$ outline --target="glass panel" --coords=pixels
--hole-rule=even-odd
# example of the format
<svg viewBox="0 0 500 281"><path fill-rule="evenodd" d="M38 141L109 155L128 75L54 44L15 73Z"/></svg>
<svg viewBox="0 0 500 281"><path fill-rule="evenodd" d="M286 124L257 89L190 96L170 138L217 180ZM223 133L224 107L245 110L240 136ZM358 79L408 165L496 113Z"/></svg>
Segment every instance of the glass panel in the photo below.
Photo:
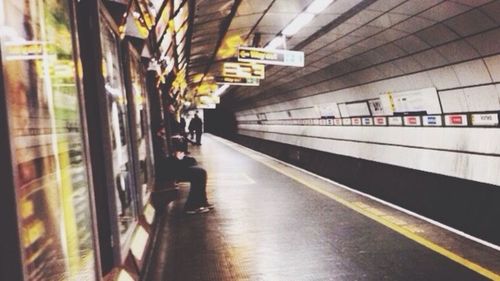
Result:
<svg viewBox="0 0 500 281"><path fill-rule="evenodd" d="M146 96L144 76L140 70L139 62L135 57L131 55L130 64L130 69L132 89L135 102L135 114L136 118L137 142L140 172L140 185L141 183L140 194L144 206L147 202L150 194L150 190L148 190L148 183L150 174L151 158L149 140L149 134L146 128L149 128L148 115L147 96Z"/></svg>
<svg viewBox="0 0 500 281"><path fill-rule="evenodd" d="M111 135L113 167L114 188L117 207L117 214L119 223L120 239L121 243L125 242L132 228L133 223L137 220L137 211L135 189L131 172L133 166L130 151L130 129L128 120L127 99L123 86L123 78L121 70L120 57L116 35L109 27L104 19L102 19L102 25L101 40L103 56L102 67L105 83L109 125Z"/></svg>
<svg viewBox="0 0 500 281"><path fill-rule="evenodd" d="M26 275L26 280L96 280L96 268L88 177L86 163L77 83L75 69L68 1L45 0L0 1L0 35L5 89L9 111L9 122L10 134L14 148L14 166L17 172L15 177L21 241Z"/></svg>

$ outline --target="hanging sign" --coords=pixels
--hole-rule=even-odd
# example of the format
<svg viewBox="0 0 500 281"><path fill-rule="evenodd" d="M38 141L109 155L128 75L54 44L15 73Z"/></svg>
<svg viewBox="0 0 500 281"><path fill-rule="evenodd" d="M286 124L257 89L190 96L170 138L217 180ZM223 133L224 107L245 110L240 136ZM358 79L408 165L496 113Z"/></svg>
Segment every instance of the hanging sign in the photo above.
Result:
<svg viewBox="0 0 500 281"><path fill-rule="evenodd" d="M304 52L297 51L281 50L273 50L261 48L239 47L238 52L238 61L255 62L265 64L280 65L300 67L304 67Z"/></svg>
<svg viewBox="0 0 500 281"><path fill-rule="evenodd" d="M232 85L251 86L259 86L259 79L251 78L238 78L234 77L216 76L214 79L217 84L227 84Z"/></svg>
<svg viewBox="0 0 500 281"><path fill-rule="evenodd" d="M227 62L223 64L223 76L227 77L246 78L250 78L265 79L265 65L261 64L249 63L241 63Z"/></svg>

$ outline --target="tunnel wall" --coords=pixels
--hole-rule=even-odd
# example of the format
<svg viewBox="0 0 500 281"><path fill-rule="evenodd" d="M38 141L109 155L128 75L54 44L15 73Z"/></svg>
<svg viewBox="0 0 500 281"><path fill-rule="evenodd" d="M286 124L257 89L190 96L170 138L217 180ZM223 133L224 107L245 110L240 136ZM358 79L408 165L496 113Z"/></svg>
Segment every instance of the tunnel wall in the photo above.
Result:
<svg viewBox="0 0 500 281"><path fill-rule="evenodd" d="M270 99L268 105L254 107L236 112L237 130L241 142L270 154L274 151L282 151L278 157L330 178L464 231L500 245L499 219L500 183L500 134L498 122L487 125L472 122L479 115L487 115L497 120L500 109L500 55L490 55L480 58L406 75L399 76L323 93L311 94L320 90L315 85L300 91L310 91L308 96L273 103ZM437 94L433 106L428 106L426 111L387 115L350 116L337 112L325 117L321 108L328 104L367 102L378 99L390 89L391 93L410 91L426 91L430 88ZM293 157L304 152L320 159L329 160L295 161ZM465 124L458 125L447 122L454 116L461 116ZM432 115L440 122L426 126L424 119ZM391 117L401 118L401 124L388 124ZM418 124L406 124L407 117L416 118ZM386 121L376 127L375 120L380 117ZM273 149L264 148L272 144ZM364 123L366 117L370 122Z"/></svg>
<svg viewBox="0 0 500 281"><path fill-rule="evenodd" d="M500 245L500 203L500 130L498 122L500 110L500 1L454 1L409 1L399 6L389 7L376 2L322 36L305 44L301 49L305 54L305 68L273 66L266 68L266 78L259 87L242 87L223 97L222 104L235 112L239 142L347 185ZM375 13L370 17L371 12L390 9L391 18ZM353 21L367 23L361 26L351 25Z"/></svg>
<svg viewBox="0 0 500 281"><path fill-rule="evenodd" d="M472 114L490 114L497 119L500 108L500 54L478 59L413 74L391 78L354 87L289 100L236 112L239 134L295 145L312 148L326 152L441 174L500 186L500 141L500 131L497 124L492 126L472 125ZM321 107L326 104L334 104L364 102L379 99L383 93L389 90L393 93L424 90L430 88L436 90L437 97L433 103L438 104L425 107L428 111L403 114L402 119L413 115L418 121L418 125L403 124L392 126L388 125L388 116L366 115L372 122L367 127L363 124L354 125L354 119L363 120L363 116L346 116L342 114L328 117L322 116ZM466 122L465 126L445 125L450 116L461 116ZM423 126L423 118L433 116L441 121L439 126ZM379 117L385 118L385 125L375 127L374 120ZM342 122L347 119L351 124L334 123L335 119ZM309 91L318 91L318 87L312 86Z"/></svg>

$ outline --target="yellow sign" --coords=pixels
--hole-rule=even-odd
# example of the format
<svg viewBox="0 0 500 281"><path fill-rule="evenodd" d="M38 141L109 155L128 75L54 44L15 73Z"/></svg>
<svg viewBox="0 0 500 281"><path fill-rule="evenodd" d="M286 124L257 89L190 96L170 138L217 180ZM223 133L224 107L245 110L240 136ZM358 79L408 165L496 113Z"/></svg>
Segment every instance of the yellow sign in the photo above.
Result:
<svg viewBox="0 0 500 281"><path fill-rule="evenodd" d="M250 78L265 79L265 67L263 64L245 63L239 63L227 62L223 64L223 76L227 77L246 78Z"/></svg>
<svg viewBox="0 0 500 281"><path fill-rule="evenodd" d="M257 63L289 66L302 67L304 66L304 52L299 51L279 50L273 50L261 48L243 47L238 48L238 61L252 62Z"/></svg>
<svg viewBox="0 0 500 281"><path fill-rule="evenodd" d="M242 86L259 86L259 79L251 78L243 78L233 77L217 76L215 78L215 82L218 84L241 85Z"/></svg>

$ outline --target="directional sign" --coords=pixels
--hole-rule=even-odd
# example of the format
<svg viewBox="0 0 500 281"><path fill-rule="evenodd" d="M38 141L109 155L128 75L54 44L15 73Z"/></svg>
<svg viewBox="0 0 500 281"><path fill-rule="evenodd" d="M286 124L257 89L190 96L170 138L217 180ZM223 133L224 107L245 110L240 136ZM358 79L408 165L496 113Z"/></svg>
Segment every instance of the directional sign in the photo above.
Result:
<svg viewBox="0 0 500 281"><path fill-rule="evenodd" d="M243 86L259 86L259 79L251 78L242 78L230 77L220 76L216 76L214 81L218 84L240 85Z"/></svg>
<svg viewBox="0 0 500 281"><path fill-rule="evenodd" d="M300 67L304 67L304 53L299 51L277 50L272 50L261 48L239 47L238 52L238 61L255 62L266 64L280 65Z"/></svg>
<svg viewBox="0 0 500 281"><path fill-rule="evenodd" d="M246 78L250 78L265 79L265 65L261 64L249 63L241 63L227 62L223 64L223 76L229 77Z"/></svg>

